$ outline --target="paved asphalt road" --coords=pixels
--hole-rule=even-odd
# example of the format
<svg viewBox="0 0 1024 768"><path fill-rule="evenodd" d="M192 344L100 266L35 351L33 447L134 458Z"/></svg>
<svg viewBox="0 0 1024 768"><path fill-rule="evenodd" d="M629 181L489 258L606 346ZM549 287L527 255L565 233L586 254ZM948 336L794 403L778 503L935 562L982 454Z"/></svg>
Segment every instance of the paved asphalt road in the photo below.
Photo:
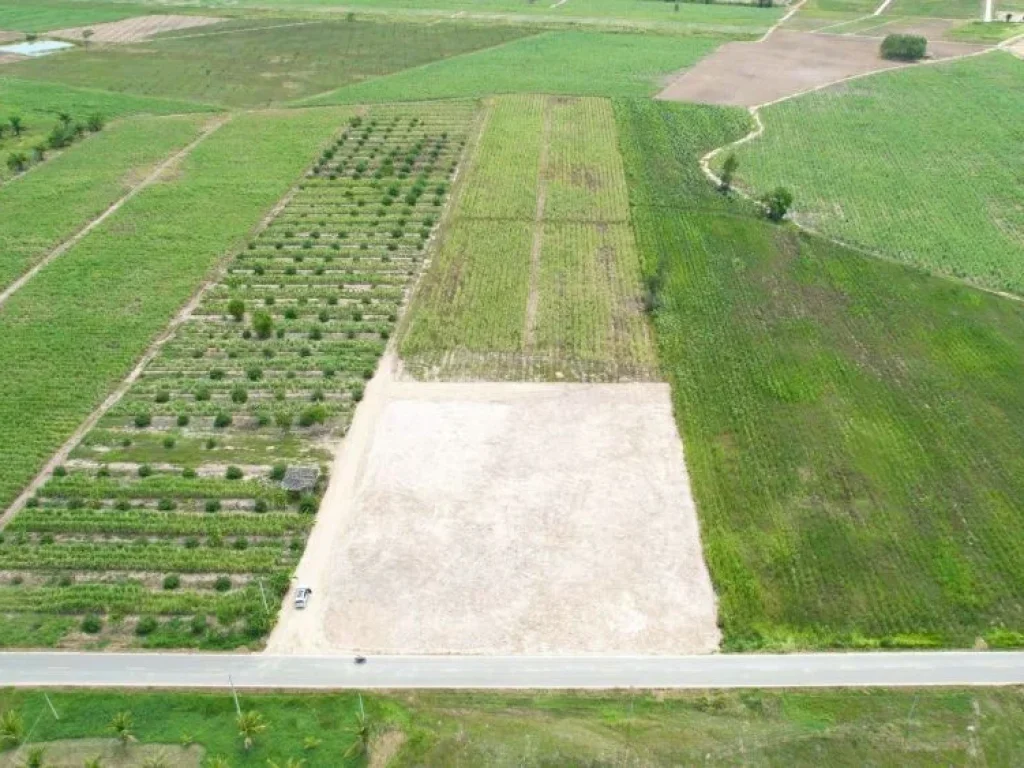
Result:
<svg viewBox="0 0 1024 768"><path fill-rule="evenodd" d="M258 655L67 653L0 653L0 686L165 687L227 687L230 678L237 687L310 689L371 688L693 688L760 687L988 685L1024 684L1024 652L909 652L661 657L506 657L434 656L370 657L364 665L356 665L350 657L295 657Z"/></svg>

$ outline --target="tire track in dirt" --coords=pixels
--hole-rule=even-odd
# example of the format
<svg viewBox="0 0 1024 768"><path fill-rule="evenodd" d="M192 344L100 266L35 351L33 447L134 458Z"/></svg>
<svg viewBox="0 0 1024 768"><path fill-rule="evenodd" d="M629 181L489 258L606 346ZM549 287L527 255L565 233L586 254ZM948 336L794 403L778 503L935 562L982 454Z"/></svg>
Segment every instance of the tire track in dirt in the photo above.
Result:
<svg viewBox="0 0 1024 768"><path fill-rule="evenodd" d="M198 307L208 291L225 276L227 265L237 250L229 247L218 261L210 275L172 319L166 328L150 345L128 375L112 393L90 414L46 464L22 492L0 516L0 531L22 509L27 501L46 481L57 466L67 461L68 457L86 435L111 408L118 403L167 342L173 337L179 327L187 321ZM296 183L288 191L259 222L247 236L254 237L267 227L295 195L297 188Z"/></svg>
<svg viewBox="0 0 1024 768"><path fill-rule="evenodd" d="M531 258L529 282L529 291L526 308L523 341L524 350L528 353L532 351L535 342L536 326L536 318L539 302L540 262L543 242L544 215L546 203L549 146L552 123L552 112L550 99L545 99L543 111L543 119L539 158L538 190L531 249Z"/></svg>
<svg viewBox="0 0 1024 768"><path fill-rule="evenodd" d="M230 115L222 115L207 123L193 141L167 158L153 169L146 177L113 203L98 216L89 222L77 232L59 245L0 293L0 309L9 298L24 286L44 268L69 250L139 193L159 180L165 172L174 166L189 154L208 137L229 121Z"/></svg>

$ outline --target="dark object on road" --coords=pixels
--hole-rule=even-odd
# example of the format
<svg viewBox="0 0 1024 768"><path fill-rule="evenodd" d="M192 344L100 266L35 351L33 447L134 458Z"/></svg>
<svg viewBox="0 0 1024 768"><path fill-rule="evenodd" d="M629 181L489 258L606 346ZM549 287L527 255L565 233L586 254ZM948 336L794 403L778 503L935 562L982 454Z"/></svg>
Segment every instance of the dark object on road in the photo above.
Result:
<svg viewBox="0 0 1024 768"><path fill-rule="evenodd" d="M890 34L885 37L881 44L880 50L882 58L891 60L910 61L915 61L924 57L926 53L927 41L925 37L917 35Z"/></svg>
<svg viewBox="0 0 1024 768"><path fill-rule="evenodd" d="M363 656L356 656L354 660L357 665L361 665L366 663L367 659Z"/></svg>

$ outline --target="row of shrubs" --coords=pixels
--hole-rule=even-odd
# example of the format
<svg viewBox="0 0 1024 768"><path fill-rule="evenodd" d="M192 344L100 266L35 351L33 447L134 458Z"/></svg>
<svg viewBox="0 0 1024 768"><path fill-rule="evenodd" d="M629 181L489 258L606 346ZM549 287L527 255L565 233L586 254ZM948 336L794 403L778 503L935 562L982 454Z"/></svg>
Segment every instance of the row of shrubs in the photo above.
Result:
<svg viewBox="0 0 1024 768"><path fill-rule="evenodd" d="M38 143L32 148L31 159L26 152L20 151L11 152L6 160L8 169L16 174L26 170L32 162L38 163L44 160L48 151L60 149L68 146L87 133L98 133L104 126L103 116L94 113L84 122L74 121L68 113L62 112L45 140ZM9 126L13 135L18 136L26 129L20 116L11 116L5 126Z"/></svg>

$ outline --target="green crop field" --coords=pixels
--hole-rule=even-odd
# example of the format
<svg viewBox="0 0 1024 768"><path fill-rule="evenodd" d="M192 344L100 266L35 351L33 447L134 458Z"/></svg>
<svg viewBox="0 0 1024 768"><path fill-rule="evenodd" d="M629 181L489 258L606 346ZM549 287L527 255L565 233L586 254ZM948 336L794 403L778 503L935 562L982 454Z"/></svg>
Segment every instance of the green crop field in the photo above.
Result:
<svg viewBox="0 0 1024 768"><path fill-rule="evenodd" d="M984 6L983 0L894 0L888 12L896 16L919 16L956 19L965 18L982 18Z"/></svg>
<svg viewBox="0 0 1024 768"><path fill-rule="evenodd" d="M257 642L270 627L316 511L330 457L323 442L341 437L398 319L405 293L423 263L466 141L475 106L464 104L426 110L378 108L365 118L353 115L344 126L338 110L320 110L313 127L336 119L337 133L290 196L258 235L230 260L224 274L126 393L73 452L71 458L8 525L0 549L0 571L17 574L0 583L0 609L14 624L35 622L45 612L66 618L66 632L92 624L84 639L89 645L132 642L149 647L229 647ZM289 466L320 468L321 480L306 492L284 494L279 483ZM260 579L265 579L272 611L261 602ZM260 141L280 139L271 124ZM295 117L275 118L295 129Z"/></svg>
<svg viewBox="0 0 1024 768"><path fill-rule="evenodd" d="M167 178L138 194L77 245L38 274L0 308L0 356L6 374L0 378L0 420L6 437L0 446L0 503L6 505L121 378L224 252L241 239L296 178L321 143L327 140L340 118L335 110L240 114L203 141Z"/></svg>
<svg viewBox="0 0 1024 768"><path fill-rule="evenodd" d="M485 129L462 189L437 260L425 276L400 348L408 369L420 376L591 380L649 378L656 365L641 301L642 289L634 240L628 226L628 199L610 102L596 99L582 100L548 97L511 97L496 100L485 119Z"/></svg>
<svg viewBox="0 0 1024 768"><path fill-rule="evenodd" d="M324 15L355 11L361 19L369 15L423 21L451 18L455 14L501 23L535 23L539 25L593 26L602 28L643 29L681 33L712 32L735 34L760 34L786 12L782 6L762 8L748 2L681 2L677 4L663 0L572 0L556 5L552 2L532 3L527 0L337 0L203 0L202 6L215 10L222 8L234 12L246 8L261 8L303 15Z"/></svg>
<svg viewBox="0 0 1024 768"><path fill-rule="evenodd" d="M258 713L265 727L246 751L238 734L234 702L229 692L51 691L47 696L61 719L56 721L42 692L6 690L0 693L0 710L33 728L30 743L0 753L0 760L24 758L32 745L43 746L49 761L65 758L61 765L79 765L112 745L114 757L138 758L142 749L165 750L165 761L188 744L191 760L222 758L231 766L301 765L310 768L373 765L385 754L388 766L488 765L497 768L548 765L804 765L814 762L853 768L869 765L1018 765L1024 757L1020 734L1024 726L1024 693L1018 688L768 691L604 692L455 692L273 694L240 692L241 709ZM139 744L117 745L110 726L116 714L128 712L131 732ZM355 743L360 705L370 728L369 761Z"/></svg>
<svg viewBox="0 0 1024 768"><path fill-rule="evenodd" d="M33 33L54 29L88 24L114 21L133 16L153 12L153 9L142 6L107 2L91 2L79 0L10 0L0 3L0 30L9 30Z"/></svg>
<svg viewBox="0 0 1024 768"><path fill-rule="evenodd" d="M463 55L354 85L308 100L309 104L354 103L473 97L506 93L537 93L577 95L638 96L652 95L660 90L666 77L679 70L691 66L722 43L722 39L710 37L681 37L581 31L557 31L520 39L491 49Z"/></svg>
<svg viewBox="0 0 1024 768"><path fill-rule="evenodd" d="M182 116L158 118L130 118L109 127L0 188L0 288L6 287L44 257L55 247L101 213L168 156L197 137L202 124L208 117ZM51 204L56 197L61 205Z"/></svg>
<svg viewBox="0 0 1024 768"><path fill-rule="evenodd" d="M328 21L306 25L263 28L229 34L194 34L177 39L173 36L137 44L83 48L35 60L6 65L6 69L14 76L144 95L188 99L237 107L265 105L304 97L435 60L503 43L529 33L521 28L503 25L479 26L444 23L435 25L367 22Z"/></svg>
<svg viewBox="0 0 1024 768"><path fill-rule="evenodd" d="M1024 388L1024 305L894 264L855 253L760 218L747 203L714 192L697 167L698 156L747 132L746 113L718 108L624 101L617 111L634 199L634 220L646 274L657 290L656 331L661 363L671 382L727 649L900 645L972 645L979 636L992 645L1024 645L1024 611L1019 600L1024 554L1018 542L1024 481Z"/></svg>
<svg viewBox="0 0 1024 768"><path fill-rule="evenodd" d="M1024 156L1008 150L1018 141L1017 118L1024 109L1024 93L1017 86L1024 71L1024 63L1007 53L995 53L945 65L887 73L784 102L762 111L765 135L737 150L742 181L759 192L781 184L793 189L797 219L831 236L914 266L964 279L989 288L1024 293L1024 202L1018 182L1024 172Z"/></svg>
<svg viewBox="0 0 1024 768"><path fill-rule="evenodd" d="M39 158L34 157L34 147L43 146L43 159L53 156L53 147L46 141L60 122L60 115L65 114L72 125L86 126L93 115L105 122L129 115L161 115L205 111L210 108L185 102L132 96L88 89L2 77L0 81L0 101L3 111L0 118L0 183L15 175L8 165L10 153L24 153L28 167L38 163ZM121 158L113 157L108 172L126 173L128 168L118 164ZM20 119L16 131L10 120L12 116ZM87 129L73 139L72 143L89 133Z"/></svg>

